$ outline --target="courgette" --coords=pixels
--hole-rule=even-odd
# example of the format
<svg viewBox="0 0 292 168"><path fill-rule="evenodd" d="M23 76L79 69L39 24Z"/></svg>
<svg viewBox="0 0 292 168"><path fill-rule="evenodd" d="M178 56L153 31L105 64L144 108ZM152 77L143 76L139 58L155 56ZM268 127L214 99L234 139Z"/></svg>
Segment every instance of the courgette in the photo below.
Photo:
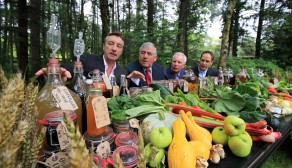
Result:
<svg viewBox="0 0 292 168"><path fill-rule="evenodd" d="M164 98L169 95L173 96L173 93L168 89L170 88L168 88L162 84L160 83L155 83L148 85L153 88L154 92L156 90L160 90L160 95L163 99Z"/></svg>

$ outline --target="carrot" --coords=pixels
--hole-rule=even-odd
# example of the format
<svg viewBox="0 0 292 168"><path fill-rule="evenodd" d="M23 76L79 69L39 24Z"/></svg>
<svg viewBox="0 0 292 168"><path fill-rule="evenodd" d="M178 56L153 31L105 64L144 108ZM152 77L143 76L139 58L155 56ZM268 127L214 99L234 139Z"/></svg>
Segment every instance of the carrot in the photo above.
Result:
<svg viewBox="0 0 292 168"><path fill-rule="evenodd" d="M277 94L283 97L287 97L292 99L292 96L289 94L281 92L282 93L279 93Z"/></svg>

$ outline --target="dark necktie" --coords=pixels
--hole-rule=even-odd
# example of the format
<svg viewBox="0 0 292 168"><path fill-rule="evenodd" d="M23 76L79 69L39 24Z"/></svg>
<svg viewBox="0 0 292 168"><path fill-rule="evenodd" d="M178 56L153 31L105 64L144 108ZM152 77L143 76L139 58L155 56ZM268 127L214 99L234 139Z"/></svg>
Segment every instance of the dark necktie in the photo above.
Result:
<svg viewBox="0 0 292 168"><path fill-rule="evenodd" d="M148 69L150 68L146 69L146 74L145 78L146 76L146 81L149 86L151 83L151 78L150 69Z"/></svg>

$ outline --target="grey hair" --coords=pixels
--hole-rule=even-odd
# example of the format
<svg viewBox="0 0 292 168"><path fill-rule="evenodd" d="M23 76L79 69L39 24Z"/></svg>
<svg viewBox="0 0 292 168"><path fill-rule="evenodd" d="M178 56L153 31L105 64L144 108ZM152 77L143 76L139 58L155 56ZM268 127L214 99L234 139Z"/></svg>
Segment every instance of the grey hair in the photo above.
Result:
<svg viewBox="0 0 292 168"><path fill-rule="evenodd" d="M154 48L155 49L153 54L155 55L153 56L157 56L157 53L156 48L154 44L150 42L146 42L142 44L139 50L140 51L145 48Z"/></svg>
<svg viewBox="0 0 292 168"><path fill-rule="evenodd" d="M173 55L172 59L173 59L177 56L182 55L183 57L183 63L186 64L187 60L187 58L185 54L181 52L177 52Z"/></svg>

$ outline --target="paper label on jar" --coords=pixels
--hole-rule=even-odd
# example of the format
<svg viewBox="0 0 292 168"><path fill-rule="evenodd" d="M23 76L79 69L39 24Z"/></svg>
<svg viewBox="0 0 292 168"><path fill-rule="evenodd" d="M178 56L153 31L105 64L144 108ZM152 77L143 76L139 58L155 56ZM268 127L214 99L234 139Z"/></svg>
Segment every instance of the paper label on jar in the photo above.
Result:
<svg viewBox="0 0 292 168"><path fill-rule="evenodd" d="M137 118L133 118L129 120L130 127L135 128L139 128L139 120L135 119Z"/></svg>
<svg viewBox="0 0 292 168"><path fill-rule="evenodd" d="M107 89L110 90L108 89L112 89L112 85L110 84L110 80L107 75L102 75L102 77Z"/></svg>
<svg viewBox="0 0 292 168"><path fill-rule="evenodd" d="M68 156L67 156L62 152L57 152L59 153L54 153L48 158L47 158L45 163L51 168L67 168L71 166L69 160Z"/></svg>
<svg viewBox="0 0 292 168"><path fill-rule="evenodd" d="M183 92L186 92L184 93L188 92L188 82L186 81L184 81L183 86Z"/></svg>
<svg viewBox="0 0 292 168"><path fill-rule="evenodd" d="M110 119L107 104L106 98L103 96L99 96L94 98L93 98L92 102L94 114L95 118L96 128L100 128L102 127L110 124Z"/></svg>
<svg viewBox="0 0 292 168"><path fill-rule="evenodd" d="M59 125L58 123L57 130L57 134L59 143L61 150L63 150L69 148L70 140L68 137L67 132L67 130L65 126L61 123Z"/></svg>
<svg viewBox="0 0 292 168"><path fill-rule="evenodd" d="M113 86L113 90L112 88L113 92L113 96L118 96L119 94L119 89L120 91L119 86Z"/></svg>
<svg viewBox="0 0 292 168"><path fill-rule="evenodd" d="M52 90L52 93L55 99L58 103L59 104L61 109L64 110L74 110L78 109L78 107L75 101L69 91L67 87L63 86L58 86L58 87Z"/></svg>
<svg viewBox="0 0 292 168"><path fill-rule="evenodd" d="M104 159L107 159L109 156L111 152L110 143L107 141L100 143L97 147L95 152L97 152L95 153Z"/></svg>

